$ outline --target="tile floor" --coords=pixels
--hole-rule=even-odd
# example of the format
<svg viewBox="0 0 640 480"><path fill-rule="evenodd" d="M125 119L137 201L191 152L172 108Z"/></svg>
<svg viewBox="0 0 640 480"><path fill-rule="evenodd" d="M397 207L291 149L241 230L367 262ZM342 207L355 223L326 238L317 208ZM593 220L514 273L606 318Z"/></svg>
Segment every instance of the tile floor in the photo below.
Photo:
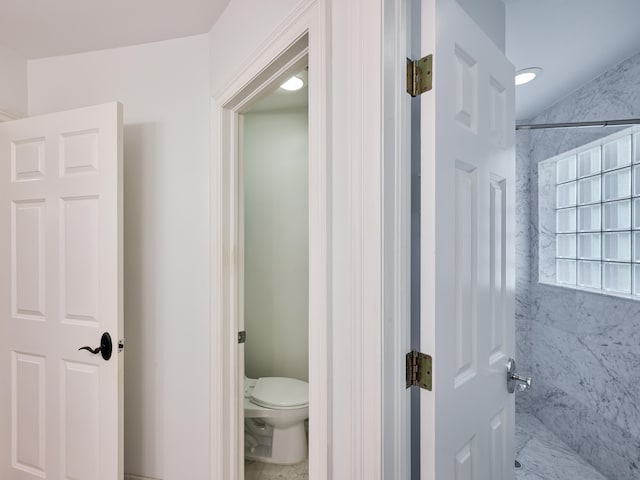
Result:
<svg viewBox="0 0 640 480"><path fill-rule="evenodd" d="M516 471L516 480L608 480L580 457L532 415L521 414L516 417L516 458L523 464L522 469Z"/></svg>
<svg viewBox="0 0 640 480"><path fill-rule="evenodd" d="M532 415L520 414L516 420L516 458L523 464L522 469L516 471L516 480L608 480L580 457ZM308 480L308 460L299 464L288 466L274 465L257 462L245 461L245 480Z"/></svg>
<svg viewBox="0 0 640 480"><path fill-rule="evenodd" d="M278 465L268 464L245 460L245 480L308 480L308 459L298 464L285 466L286 465Z"/></svg>

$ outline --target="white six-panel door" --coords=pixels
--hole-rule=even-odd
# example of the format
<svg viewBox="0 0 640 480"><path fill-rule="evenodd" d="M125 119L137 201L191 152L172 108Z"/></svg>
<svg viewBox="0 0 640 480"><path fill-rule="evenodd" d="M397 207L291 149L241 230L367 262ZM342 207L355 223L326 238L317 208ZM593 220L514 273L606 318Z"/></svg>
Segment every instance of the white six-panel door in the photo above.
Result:
<svg viewBox="0 0 640 480"><path fill-rule="evenodd" d="M421 392L421 479L426 480L511 480L514 476L514 398L506 390L506 364L509 356L514 356L514 244L515 176L514 125L514 74L512 65L454 0L422 0L422 55L433 53L433 91L422 94L421 103L421 350L433 355L433 392Z"/></svg>
<svg viewBox="0 0 640 480"><path fill-rule="evenodd" d="M117 344L123 333L122 296L122 116L120 104L112 103L94 107L0 123L0 478L15 480L40 479L107 480L122 479L122 358ZM83 346L98 347L104 331L113 338L113 354L109 361L79 348Z"/></svg>

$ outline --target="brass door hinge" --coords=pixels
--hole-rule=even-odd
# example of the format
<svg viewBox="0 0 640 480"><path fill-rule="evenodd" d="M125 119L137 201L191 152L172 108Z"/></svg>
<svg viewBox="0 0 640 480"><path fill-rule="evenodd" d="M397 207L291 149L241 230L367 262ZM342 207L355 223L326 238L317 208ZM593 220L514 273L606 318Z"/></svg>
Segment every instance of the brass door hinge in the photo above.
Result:
<svg viewBox="0 0 640 480"><path fill-rule="evenodd" d="M432 356L421 353L421 352L412 351L406 354L406 388L413 386L418 386L423 389L431 391L432 389Z"/></svg>
<svg viewBox="0 0 640 480"><path fill-rule="evenodd" d="M412 60L407 57L407 66L406 70L407 84L407 91L413 98L432 89L432 74L433 70L432 65L433 59L433 55L429 55L418 60Z"/></svg>

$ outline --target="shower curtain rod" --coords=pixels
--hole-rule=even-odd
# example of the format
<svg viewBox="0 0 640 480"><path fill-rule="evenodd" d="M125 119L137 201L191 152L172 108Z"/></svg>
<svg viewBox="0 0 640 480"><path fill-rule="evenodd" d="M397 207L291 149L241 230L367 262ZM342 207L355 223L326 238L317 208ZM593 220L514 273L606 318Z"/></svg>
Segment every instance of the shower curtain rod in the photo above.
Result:
<svg viewBox="0 0 640 480"><path fill-rule="evenodd" d="M597 127L607 127L626 126L640 124L640 119L613 120L598 121L576 122L554 123L530 124L516 124L516 130L552 129L559 128L574 128Z"/></svg>

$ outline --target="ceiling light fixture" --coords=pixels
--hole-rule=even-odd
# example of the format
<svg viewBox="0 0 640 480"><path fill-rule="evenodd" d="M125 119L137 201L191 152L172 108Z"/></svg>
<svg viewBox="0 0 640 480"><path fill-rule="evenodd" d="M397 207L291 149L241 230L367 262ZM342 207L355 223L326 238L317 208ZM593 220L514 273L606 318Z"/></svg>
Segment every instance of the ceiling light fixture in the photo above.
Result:
<svg viewBox="0 0 640 480"><path fill-rule="evenodd" d="M515 79L515 85L518 86L523 85L532 81L541 75L544 69L537 67L531 67L529 68L523 69L516 72Z"/></svg>
<svg viewBox="0 0 640 480"><path fill-rule="evenodd" d="M281 85L281 88L288 91L294 91L298 90L302 88L304 84L303 80L296 76L294 76Z"/></svg>

